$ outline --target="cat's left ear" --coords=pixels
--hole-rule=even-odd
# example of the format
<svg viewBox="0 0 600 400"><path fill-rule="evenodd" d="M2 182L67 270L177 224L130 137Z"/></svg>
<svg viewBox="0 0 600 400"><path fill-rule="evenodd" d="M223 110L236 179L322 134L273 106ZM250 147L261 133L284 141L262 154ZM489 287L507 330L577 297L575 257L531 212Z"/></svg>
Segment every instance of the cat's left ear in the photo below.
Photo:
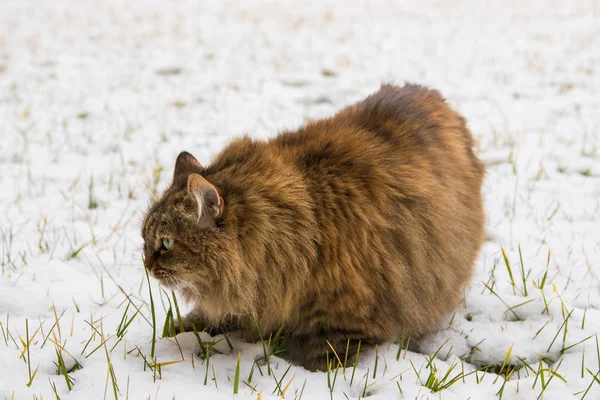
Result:
<svg viewBox="0 0 600 400"><path fill-rule="evenodd" d="M178 156L176 160L174 170L173 181L180 181L188 178L189 175L193 173L200 173L204 168L196 158L191 154L183 150Z"/></svg>
<svg viewBox="0 0 600 400"><path fill-rule="evenodd" d="M216 218L223 214L224 206L224 201L220 196L217 189L209 182L205 178L198 174L193 173L188 176L187 183L188 194L192 196L196 201L198 206L198 217L201 218L205 216Z"/></svg>

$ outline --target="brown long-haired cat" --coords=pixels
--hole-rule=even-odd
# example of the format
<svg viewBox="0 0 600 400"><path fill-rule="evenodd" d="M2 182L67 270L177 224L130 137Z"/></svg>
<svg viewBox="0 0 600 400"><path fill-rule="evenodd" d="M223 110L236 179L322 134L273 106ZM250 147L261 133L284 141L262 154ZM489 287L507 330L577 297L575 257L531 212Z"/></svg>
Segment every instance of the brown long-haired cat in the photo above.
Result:
<svg viewBox="0 0 600 400"><path fill-rule="evenodd" d="M243 137L233 141L207 166L202 166L190 153L182 152L176 160L172 185L149 209L142 226L145 264L151 275L169 287L178 288L196 307L184 320L184 328L218 332L234 327L259 329L264 337L281 329L289 335L287 342L289 358L312 370L325 369L328 350L345 356L348 342L351 357L360 341L362 346L395 340L404 332L414 337L433 329L443 316L455 308L472 273L473 264L484 237L484 216L481 193L484 165L473 153L473 139L462 117L450 108L438 92L415 85L396 86L383 85L378 92L326 119L314 121L296 131L282 133L267 142Z"/></svg>

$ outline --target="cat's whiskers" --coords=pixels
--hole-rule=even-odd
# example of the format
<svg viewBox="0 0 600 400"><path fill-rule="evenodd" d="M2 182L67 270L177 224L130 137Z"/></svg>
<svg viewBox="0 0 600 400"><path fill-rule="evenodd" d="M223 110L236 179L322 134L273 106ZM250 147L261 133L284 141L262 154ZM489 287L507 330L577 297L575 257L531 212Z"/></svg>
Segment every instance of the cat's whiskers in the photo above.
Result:
<svg viewBox="0 0 600 400"><path fill-rule="evenodd" d="M167 283L164 285L170 289L176 289L178 288L178 284L174 277L170 276L166 278Z"/></svg>

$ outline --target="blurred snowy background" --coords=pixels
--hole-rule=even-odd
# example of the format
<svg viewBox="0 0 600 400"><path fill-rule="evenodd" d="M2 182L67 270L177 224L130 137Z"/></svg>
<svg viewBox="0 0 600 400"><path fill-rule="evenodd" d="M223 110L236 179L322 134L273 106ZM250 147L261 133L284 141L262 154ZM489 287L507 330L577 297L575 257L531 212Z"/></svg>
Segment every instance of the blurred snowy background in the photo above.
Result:
<svg viewBox="0 0 600 400"><path fill-rule="evenodd" d="M236 398L337 399L354 398L482 399L493 398L600 399L600 172L600 1L365 1L268 2L264 1L67 1L1 0L0 5L0 398L147 399ZM423 341L420 353L409 352L392 343L362 354L357 368L313 374L270 356L271 373L255 358L264 356L262 344L248 344L232 336L231 347L218 337L216 347L224 353L204 358L195 335L183 334L174 339L159 339L172 299L152 282L158 337L154 351L148 287L140 258L139 222L150 197L168 184L176 155L185 148L206 164L232 137L245 133L261 139L330 113L376 90L381 82L419 82L438 89L466 117L478 144L477 152L489 165L484 189L489 238L476 265L477 272L460 310Z"/></svg>

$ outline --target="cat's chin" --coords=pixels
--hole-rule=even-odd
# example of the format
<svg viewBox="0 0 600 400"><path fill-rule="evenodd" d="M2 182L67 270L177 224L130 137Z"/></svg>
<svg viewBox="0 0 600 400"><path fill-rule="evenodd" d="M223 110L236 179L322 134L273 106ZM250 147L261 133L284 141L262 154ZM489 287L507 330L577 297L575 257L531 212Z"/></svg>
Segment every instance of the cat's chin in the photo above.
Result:
<svg viewBox="0 0 600 400"><path fill-rule="evenodd" d="M163 279L158 279L160 286L166 289L173 290L178 290L179 286L177 283L177 280L170 278L161 278Z"/></svg>

